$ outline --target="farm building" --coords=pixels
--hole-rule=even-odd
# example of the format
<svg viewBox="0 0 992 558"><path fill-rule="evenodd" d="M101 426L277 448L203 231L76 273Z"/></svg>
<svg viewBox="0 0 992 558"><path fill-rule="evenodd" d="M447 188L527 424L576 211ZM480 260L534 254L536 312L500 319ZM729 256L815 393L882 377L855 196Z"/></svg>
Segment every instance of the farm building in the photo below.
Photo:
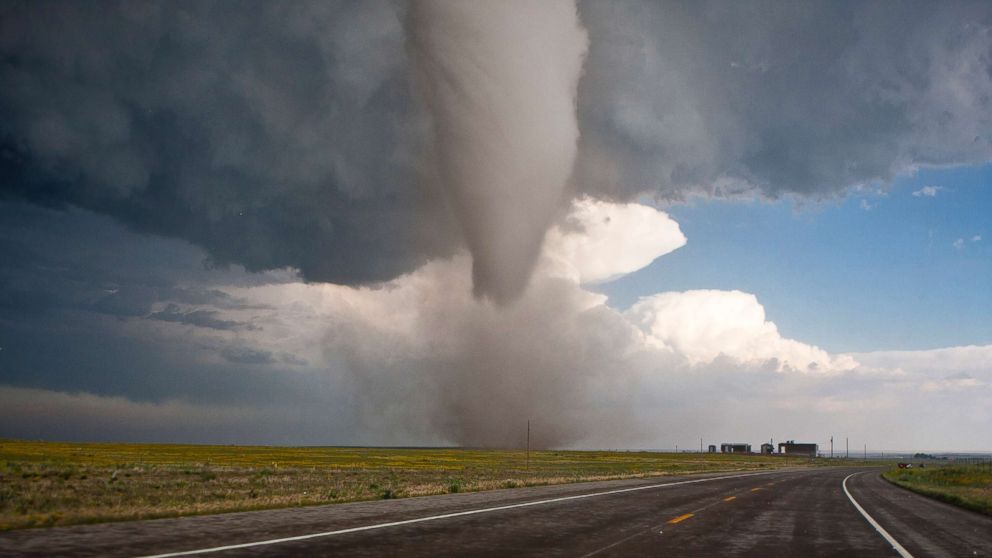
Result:
<svg viewBox="0 0 992 558"><path fill-rule="evenodd" d="M798 455L812 457L816 457L818 450L818 445L814 443L797 443L791 440L790 441L779 443L779 453L789 455Z"/></svg>
<svg viewBox="0 0 992 558"><path fill-rule="evenodd" d="M751 445L744 443L722 443L721 446L721 453L751 453Z"/></svg>
<svg viewBox="0 0 992 558"><path fill-rule="evenodd" d="M717 446L712 444L708 446L708 452L711 453L716 453L717 451Z"/></svg>
<svg viewBox="0 0 992 558"><path fill-rule="evenodd" d="M774 453L774 445L771 443L763 443L760 447L760 454L770 454Z"/></svg>

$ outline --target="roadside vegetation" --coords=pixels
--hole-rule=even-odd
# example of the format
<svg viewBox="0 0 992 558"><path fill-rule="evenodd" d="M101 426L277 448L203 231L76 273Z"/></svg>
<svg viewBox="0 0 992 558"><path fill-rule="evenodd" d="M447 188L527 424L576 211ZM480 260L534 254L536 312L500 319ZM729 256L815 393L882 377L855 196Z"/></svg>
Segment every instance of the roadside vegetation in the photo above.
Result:
<svg viewBox="0 0 992 558"><path fill-rule="evenodd" d="M226 446L74 443L0 440L0 531L21 528L164 517L417 496L575 482L709 472L751 470L811 464L811 459L752 455L595 451L531 451L529 457L521 450Z"/></svg>
<svg viewBox="0 0 992 558"><path fill-rule="evenodd" d="M884 478L900 486L927 496L988 515L992 515L992 464L986 463L937 465L908 469L894 468L883 473Z"/></svg>

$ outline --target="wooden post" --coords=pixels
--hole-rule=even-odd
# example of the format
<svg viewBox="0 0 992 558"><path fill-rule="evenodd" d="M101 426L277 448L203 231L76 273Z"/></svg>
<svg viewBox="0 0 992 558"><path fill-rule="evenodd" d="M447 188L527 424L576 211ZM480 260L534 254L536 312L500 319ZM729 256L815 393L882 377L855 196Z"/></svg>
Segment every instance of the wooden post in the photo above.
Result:
<svg viewBox="0 0 992 558"><path fill-rule="evenodd" d="M527 431L526 454L526 467L529 471L529 457L530 435L530 421L528 418L527 425Z"/></svg>

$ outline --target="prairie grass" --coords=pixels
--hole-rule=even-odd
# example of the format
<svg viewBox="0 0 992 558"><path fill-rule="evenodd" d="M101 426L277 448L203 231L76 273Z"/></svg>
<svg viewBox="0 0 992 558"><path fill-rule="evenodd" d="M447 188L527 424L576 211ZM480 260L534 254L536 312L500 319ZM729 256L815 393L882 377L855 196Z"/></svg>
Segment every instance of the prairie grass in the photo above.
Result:
<svg viewBox="0 0 992 558"><path fill-rule="evenodd" d="M992 515L992 471L987 464L969 464L965 465L947 465L922 468L904 469L894 468L884 473L884 477L895 484L914 491L952 504L988 515Z"/></svg>
<svg viewBox="0 0 992 558"><path fill-rule="evenodd" d="M600 451L530 451L529 461L524 451L483 449L223 446L152 444L74 443L0 440L0 531L21 528L140 519L417 496L589 481L708 472L748 470L809 464L809 459L750 455Z"/></svg>

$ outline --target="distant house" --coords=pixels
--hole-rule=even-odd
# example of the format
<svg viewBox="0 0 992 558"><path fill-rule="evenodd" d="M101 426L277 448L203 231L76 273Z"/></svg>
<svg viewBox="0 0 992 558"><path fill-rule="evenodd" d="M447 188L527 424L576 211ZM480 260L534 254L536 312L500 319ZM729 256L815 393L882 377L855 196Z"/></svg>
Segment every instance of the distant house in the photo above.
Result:
<svg viewBox="0 0 992 558"><path fill-rule="evenodd" d="M721 446L721 453L751 453L751 445L744 443L722 443Z"/></svg>
<svg viewBox="0 0 992 558"><path fill-rule="evenodd" d="M774 452L774 447L772 443L763 443L760 447L760 452L763 454L773 454Z"/></svg>
<svg viewBox="0 0 992 558"><path fill-rule="evenodd" d="M791 439L790 441L779 443L779 453L789 455L816 457L818 453L818 445L813 443L797 443Z"/></svg>
<svg viewBox="0 0 992 558"><path fill-rule="evenodd" d="M708 452L711 453L716 453L717 451L717 446L715 445L709 445L708 448Z"/></svg>

